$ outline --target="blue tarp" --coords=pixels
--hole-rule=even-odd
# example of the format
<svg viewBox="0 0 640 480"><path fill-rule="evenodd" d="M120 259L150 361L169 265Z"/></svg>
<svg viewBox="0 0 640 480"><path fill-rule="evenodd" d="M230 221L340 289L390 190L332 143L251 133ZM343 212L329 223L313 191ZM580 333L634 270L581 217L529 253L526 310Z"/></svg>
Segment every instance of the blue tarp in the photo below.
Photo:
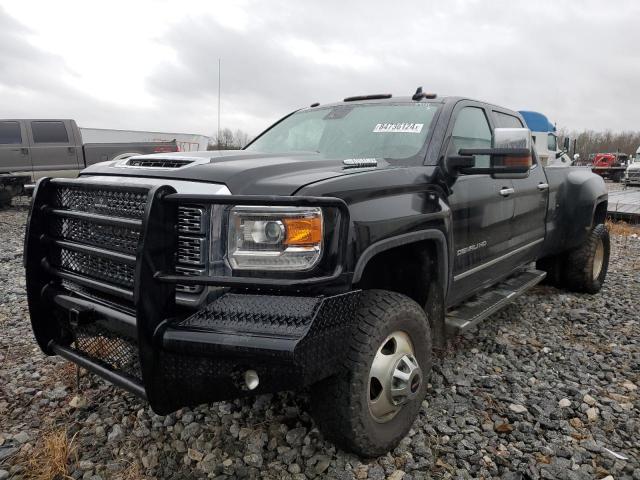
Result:
<svg viewBox="0 0 640 480"><path fill-rule="evenodd" d="M546 116L541 113L532 111L518 111L523 117L526 123L528 128L532 131L539 132L555 132L556 130L555 126L550 122Z"/></svg>

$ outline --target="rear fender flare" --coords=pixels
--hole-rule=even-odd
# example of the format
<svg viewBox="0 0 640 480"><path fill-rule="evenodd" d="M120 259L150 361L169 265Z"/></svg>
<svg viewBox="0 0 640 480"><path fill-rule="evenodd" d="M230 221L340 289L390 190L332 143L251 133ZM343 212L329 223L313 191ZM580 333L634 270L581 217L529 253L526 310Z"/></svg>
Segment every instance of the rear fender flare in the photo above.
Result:
<svg viewBox="0 0 640 480"><path fill-rule="evenodd" d="M596 217L598 209L604 204L605 218L606 219L608 203L608 195L606 194L601 196L596 200L596 201L593 208L592 217L591 228L593 228L597 225L596 221Z"/></svg>

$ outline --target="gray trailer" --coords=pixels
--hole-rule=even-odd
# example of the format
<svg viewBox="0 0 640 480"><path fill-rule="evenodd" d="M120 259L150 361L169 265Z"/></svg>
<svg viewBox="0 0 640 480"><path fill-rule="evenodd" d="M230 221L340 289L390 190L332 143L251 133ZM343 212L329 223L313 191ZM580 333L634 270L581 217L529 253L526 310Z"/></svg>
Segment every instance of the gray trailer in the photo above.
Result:
<svg viewBox="0 0 640 480"><path fill-rule="evenodd" d="M0 119L0 206L8 203L14 196L23 194L26 186L46 176L76 177L81 169L96 163L141 154L172 152L178 151L176 141L112 143L83 143L80 131L74 120L51 119Z"/></svg>

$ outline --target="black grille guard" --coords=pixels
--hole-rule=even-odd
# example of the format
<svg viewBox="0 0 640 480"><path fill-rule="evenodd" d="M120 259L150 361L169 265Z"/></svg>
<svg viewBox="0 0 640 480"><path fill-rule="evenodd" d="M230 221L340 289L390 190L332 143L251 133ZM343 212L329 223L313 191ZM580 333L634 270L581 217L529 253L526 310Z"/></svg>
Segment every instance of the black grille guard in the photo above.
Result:
<svg viewBox="0 0 640 480"><path fill-rule="evenodd" d="M25 267L27 267L27 258L38 252L42 268L55 276L71 278L89 287L133 299L135 292L128 293L112 284L119 282L100 281L93 278L85 278L54 268L42 246L29 241L37 237L38 243L53 244L77 255L91 255L106 262L114 261L135 268L134 285L140 285L141 273L149 274L160 283L180 283L186 285L207 285L225 287L269 287L279 289L298 289L302 286L321 285L337 281L345 271L345 248L335 249L334 269L330 273L316 276L275 277L255 276L245 273L236 276L182 275L175 271L176 234L173 225L177 225L177 207L183 204L240 205L253 206L305 206L333 208L339 212L338 245L347 246L349 226L349 209L342 199L327 197L309 197L206 195L178 194L171 186L158 186L147 188L138 185L116 184L118 189L148 195L143 218L128 218L91 212L88 207L81 211L56 208L51 205L51 190L57 186L81 187L96 190L106 186L80 180L45 179L40 180L34 192L34 199L28 223L25 245ZM51 237L48 232L41 231L49 216L89 221L98 225L111 227L138 228L142 234L135 256L128 254L91 245Z"/></svg>
<svg viewBox="0 0 640 480"><path fill-rule="evenodd" d="M318 297L311 312L300 320L306 325L300 334L283 341L276 328L272 335L258 335L255 345L228 345L228 334L213 331L225 312L210 317L212 331L203 337L202 328L184 328L184 316L176 307L176 284L249 288L276 293L269 298L279 301L277 296L290 291L286 303L295 311L310 295L300 296L300 288L334 282L345 275L345 254L349 230L349 213L345 202L337 198L311 197L186 195L177 193L172 186L148 187L123 183L100 185L80 179L69 180L43 178L36 185L27 225L24 256L29 311L35 336L42 350L49 355L58 354L149 401L156 412L167 413L181 406L240 395L241 391L225 379L218 387L211 387L211 357L216 357L215 376L236 364L228 358L236 357L264 359L263 351L281 363L283 373L298 367L303 384L326 376L337 364L358 295ZM186 204L301 206L313 206L336 210L336 224L331 232L334 244L342 247L329 252L331 269L312 277L187 276L176 273L178 207ZM59 217L99 226L100 241L121 237L114 234L125 230L138 240L135 254L57 237L49 227ZM60 190L77 188L91 192L83 197L72 197L78 209L64 208ZM76 349L80 339L97 353L109 350L105 358L94 358ZM108 274L118 276L115 283L109 275L98 278L102 268L110 269L111 261L128 267ZM128 218L122 217L101 196L106 189ZM319 347L330 352L325 369L317 368L324 360L312 358ZM120 365L137 364L135 375L119 371ZM72 252L77 255L61 264L59 252ZM100 294L105 300L83 296L84 290ZM283 375L264 372L277 385ZM250 334L251 328L242 326L236 336L242 344L243 328ZM140 356L130 362L124 357L133 350ZM205 349L199 343L206 337L212 339ZM188 399L181 395L180 390L193 392ZM84 262L85 255L101 262ZM342 325L328 319L335 317L341 319ZM79 288L70 291L68 285Z"/></svg>

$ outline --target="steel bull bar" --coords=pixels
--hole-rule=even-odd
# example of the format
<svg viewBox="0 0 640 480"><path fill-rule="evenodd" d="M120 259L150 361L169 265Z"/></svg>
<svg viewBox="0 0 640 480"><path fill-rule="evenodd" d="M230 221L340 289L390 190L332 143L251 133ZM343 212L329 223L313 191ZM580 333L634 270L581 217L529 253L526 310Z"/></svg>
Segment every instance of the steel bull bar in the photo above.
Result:
<svg viewBox="0 0 640 480"><path fill-rule="evenodd" d="M185 406L246 395L302 387L339 371L358 301L358 292L348 291L327 296L312 293L314 288L345 280L345 249L349 228L349 212L344 201L334 198L258 196L179 195L172 186L143 186L124 183L102 184L83 178L69 180L44 178L36 185L26 231L24 260L29 311L35 338L45 354L61 356L148 401L155 412L165 414ZM331 212L335 222L327 228L325 240L336 247L323 256L322 267L314 277L282 274L260 275L237 274L185 276L176 271L179 207L191 205L242 205L317 206ZM176 305L177 284L224 286L219 295L195 311ZM260 380L250 386L242 379L251 370Z"/></svg>

